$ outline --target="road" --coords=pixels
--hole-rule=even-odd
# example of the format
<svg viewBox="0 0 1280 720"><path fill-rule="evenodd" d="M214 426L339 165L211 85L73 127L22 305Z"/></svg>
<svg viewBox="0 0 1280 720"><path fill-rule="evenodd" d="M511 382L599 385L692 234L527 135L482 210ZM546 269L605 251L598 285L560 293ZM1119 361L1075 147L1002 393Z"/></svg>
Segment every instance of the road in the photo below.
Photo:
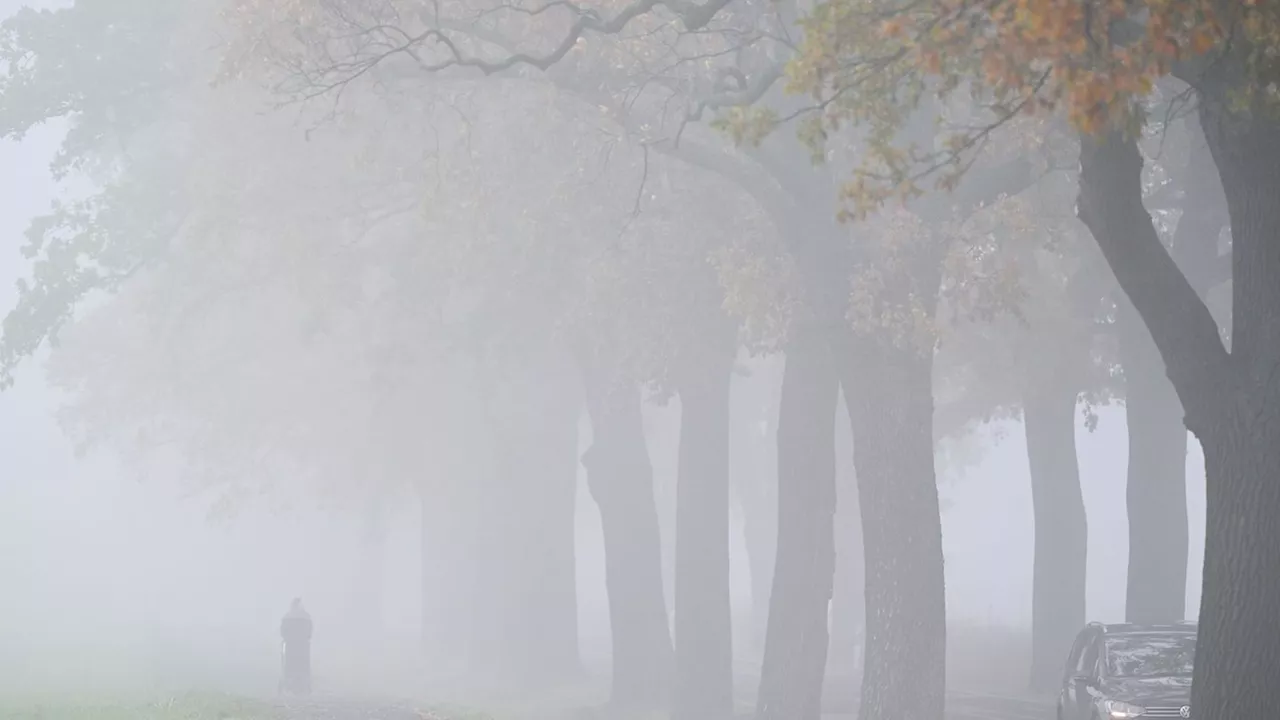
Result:
<svg viewBox="0 0 1280 720"><path fill-rule="evenodd" d="M1018 697L958 691L948 692L947 711L948 720L1054 720L1055 715L1052 700L1043 698Z"/></svg>
<svg viewBox="0 0 1280 720"><path fill-rule="evenodd" d="M1054 707L1049 699L960 691L948 691L946 720L1054 720ZM841 702L829 703L822 720L856 720L856 698L844 697Z"/></svg>

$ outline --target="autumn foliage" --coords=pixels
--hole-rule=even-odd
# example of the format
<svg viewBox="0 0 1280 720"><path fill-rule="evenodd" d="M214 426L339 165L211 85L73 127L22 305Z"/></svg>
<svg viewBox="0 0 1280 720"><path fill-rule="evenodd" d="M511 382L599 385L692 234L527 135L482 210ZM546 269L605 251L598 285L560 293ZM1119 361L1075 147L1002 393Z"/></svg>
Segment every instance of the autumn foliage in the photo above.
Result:
<svg viewBox="0 0 1280 720"><path fill-rule="evenodd" d="M935 175L941 188L953 187L994 131L1021 116L1063 112L1077 130L1090 133L1137 120L1133 102L1149 92L1157 80L1223 53L1236 53L1265 90L1274 71L1276 39L1280 37L1280 14L1271 3L1200 0L995 0L977 3L970 0L827 0L804 21L804 42L790 69L790 88L815 99L828 134L841 125L859 126L867 133L870 151L867 162L854 173L849 193L863 211L889 196L919 194L916 182ZM942 127L941 143L919 121L937 119Z"/></svg>

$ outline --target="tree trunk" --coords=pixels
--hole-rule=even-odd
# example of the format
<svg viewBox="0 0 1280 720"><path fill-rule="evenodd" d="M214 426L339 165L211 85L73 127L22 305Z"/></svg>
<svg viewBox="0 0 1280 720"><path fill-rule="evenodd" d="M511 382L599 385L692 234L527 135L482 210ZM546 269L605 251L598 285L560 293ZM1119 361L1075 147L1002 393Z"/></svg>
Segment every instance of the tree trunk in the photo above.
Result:
<svg viewBox="0 0 1280 720"><path fill-rule="evenodd" d="M578 442L578 384L569 382L568 366L550 352L526 357L524 365L504 367L491 398L489 424L494 434L496 473L477 488L483 498L478 510L477 548L483 563L477 567L476 607L488 609L478 617L475 674L504 688L523 690L570 682L581 672L578 644L574 532Z"/></svg>
<svg viewBox="0 0 1280 720"><path fill-rule="evenodd" d="M606 373L584 361L583 372L592 427L592 444L582 458L592 496L600 510L603 531L612 646L612 675L611 704L624 709L655 710L667 707L673 649L663 588L661 545L653 488L653 475L645 439L638 388L629 382L613 382Z"/></svg>
<svg viewBox="0 0 1280 720"><path fill-rule="evenodd" d="M1214 382L1205 402L1199 394L1179 392L1187 411L1186 423L1199 437L1206 457L1207 507L1204 573L1193 697L1196 717L1208 720L1275 716L1280 704L1280 683L1275 683L1275 669L1280 666L1280 465L1280 306L1280 128L1269 100L1261 100L1251 113L1236 113L1226 110L1233 98L1224 95L1201 100L1201 122L1221 178L1229 211L1232 233L1232 324L1230 360L1215 374L1201 367L1199 376ZM1175 363L1164 354L1172 370Z"/></svg>
<svg viewBox="0 0 1280 720"><path fill-rule="evenodd" d="M1236 718L1274 717L1280 705L1280 686L1275 681L1275 668L1280 667L1280 549L1280 481L1280 424L1273 409L1280 406L1276 391L1271 389L1267 412L1259 417L1253 407L1232 415L1200 437L1205 450L1208 491L1203 587L1193 689L1194 717L1209 720Z"/></svg>
<svg viewBox="0 0 1280 720"><path fill-rule="evenodd" d="M1267 108L1255 113L1237 113L1228 106L1241 98L1215 87L1212 77L1199 85L1217 94L1201 97L1200 118L1227 197L1232 231L1233 328L1231 352L1223 346L1216 320L1164 249L1141 202L1141 158L1132 142L1119 135L1082 139L1079 211L1103 250L1119 282L1151 331L1185 411L1185 425L1200 441L1206 457L1207 510L1204 573L1192 703L1196 719L1272 717L1280 706L1280 685L1274 680L1280 661L1280 535L1280 425L1275 410L1280 404L1275 376L1280 347L1280 247L1280 209L1274 201L1280 194L1280 129ZM1212 66L1214 75L1240 69L1240 58L1229 58Z"/></svg>
<svg viewBox="0 0 1280 720"><path fill-rule="evenodd" d="M724 347L704 352L690 363L680 381L681 423L678 462L675 579L675 684L672 716L674 720L724 720L733 714L732 632L729 572L729 404L734 345L725 342Z"/></svg>
<svg viewBox="0 0 1280 720"><path fill-rule="evenodd" d="M771 590L777 543L776 450L777 402L780 383L778 357L748 361L749 375L735 377L733 402L731 413L735 432L731 440L731 477L743 520L743 534L751 580L751 610L746 645L754 655L762 653L766 639Z"/></svg>
<svg viewBox="0 0 1280 720"><path fill-rule="evenodd" d="M842 384L853 433L865 556L866 647L859 716L863 720L942 720L944 712L946 623L941 524L933 451L932 353L898 345L886 337L861 338L850 363L842 363Z"/></svg>
<svg viewBox="0 0 1280 720"><path fill-rule="evenodd" d="M1127 386L1126 403L1130 447L1128 474L1129 564L1125 615L1130 622L1157 623L1185 620L1188 543L1186 480L1187 431L1183 421L1184 412L1159 351L1143 319L1129 301L1121 305L1121 351ZM1215 173L1205 171L1213 166L1213 159L1194 113L1185 119L1191 145L1188 163L1180 182L1185 191L1180 219L1173 239L1172 255L1200 298L1207 303L1211 289L1230 278L1229 266L1219 254L1218 238L1228 219L1221 184Z"/></svg>
<svg viewBox="0 0 1280 720"><path fill-rule="evenodd" d="M855 676L859 669L862 639L865 622L864 554L856 473L853 468L854 458L853 440L846 415L837 417L836 434L837 509L835 526L836 548L836 564L834 593L832 598L829 667L833 672Z"/></svg>
<svg viewBox="0 0 1280 720"><path fill-rule="evenodd" d="M1077 393L1073 386L1048 380L1034 383L1024 396L1024 422L1031 479L1035 535L1032 604L1032 656L1030 678L1032 689L1045 691L1055 689L1061 680L1062 666L1076 635L1086 623L1086 579L1087 523L1080 482L1075 440Z"/></svg>
<svg viewBox="0 0 1280 720"><path fill-rule="evenodd" d="M1187 435L1181 405L1149 332L1129 303L1121 309L1121 350L1126 386L1125 398L1129 444L1127 495L1129 530L1129 557L1126 598L1126 621L1150 624L1178 622L1186 619L1186 594L1189 539L1186 482Z"/></svg>
<svg viewBox="0 0 1280 720"><path fill-rule="evenodd" d="M821 714L822 690L828 647L827 613L832 591L835 557L834 533L835 489L835 415L838 402L838 381L829 343L820 337L808 337L794 341L787 354L777 432L778 456L778 541L765 650L756 714L758 720L817 720Z"/></svg>

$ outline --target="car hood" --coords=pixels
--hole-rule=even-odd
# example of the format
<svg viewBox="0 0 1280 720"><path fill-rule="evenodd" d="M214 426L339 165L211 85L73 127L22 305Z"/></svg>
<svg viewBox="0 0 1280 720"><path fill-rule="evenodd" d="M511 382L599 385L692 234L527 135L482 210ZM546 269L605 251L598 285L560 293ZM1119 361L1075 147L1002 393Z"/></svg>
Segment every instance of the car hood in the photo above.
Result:
<svg viewBox="0 0 1280 720"><path fill-rule="evenodd" d="M1176 705L1185 704L1190 700L1191 686L1191 678L1182 676L1169 676L1167 677L1113 678L1106 681L1101 689L1111 698L1139 704L1165 704Z"/></svg>

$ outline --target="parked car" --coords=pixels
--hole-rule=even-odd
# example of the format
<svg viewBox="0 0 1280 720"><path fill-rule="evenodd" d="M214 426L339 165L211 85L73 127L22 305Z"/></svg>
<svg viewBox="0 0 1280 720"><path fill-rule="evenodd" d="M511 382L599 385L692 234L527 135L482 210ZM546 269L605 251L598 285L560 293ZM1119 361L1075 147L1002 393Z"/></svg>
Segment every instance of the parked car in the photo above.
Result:
<svg viewBox="0 0 1280 720"><path fill-rule="evenodd" d="M1090 623L1078 634L1065 664L1062 686L1057 705L1057 720L1127 720L1135 718L1192 718L1190 698L1197 630L1196 624L1148 625Z"/></svg>

